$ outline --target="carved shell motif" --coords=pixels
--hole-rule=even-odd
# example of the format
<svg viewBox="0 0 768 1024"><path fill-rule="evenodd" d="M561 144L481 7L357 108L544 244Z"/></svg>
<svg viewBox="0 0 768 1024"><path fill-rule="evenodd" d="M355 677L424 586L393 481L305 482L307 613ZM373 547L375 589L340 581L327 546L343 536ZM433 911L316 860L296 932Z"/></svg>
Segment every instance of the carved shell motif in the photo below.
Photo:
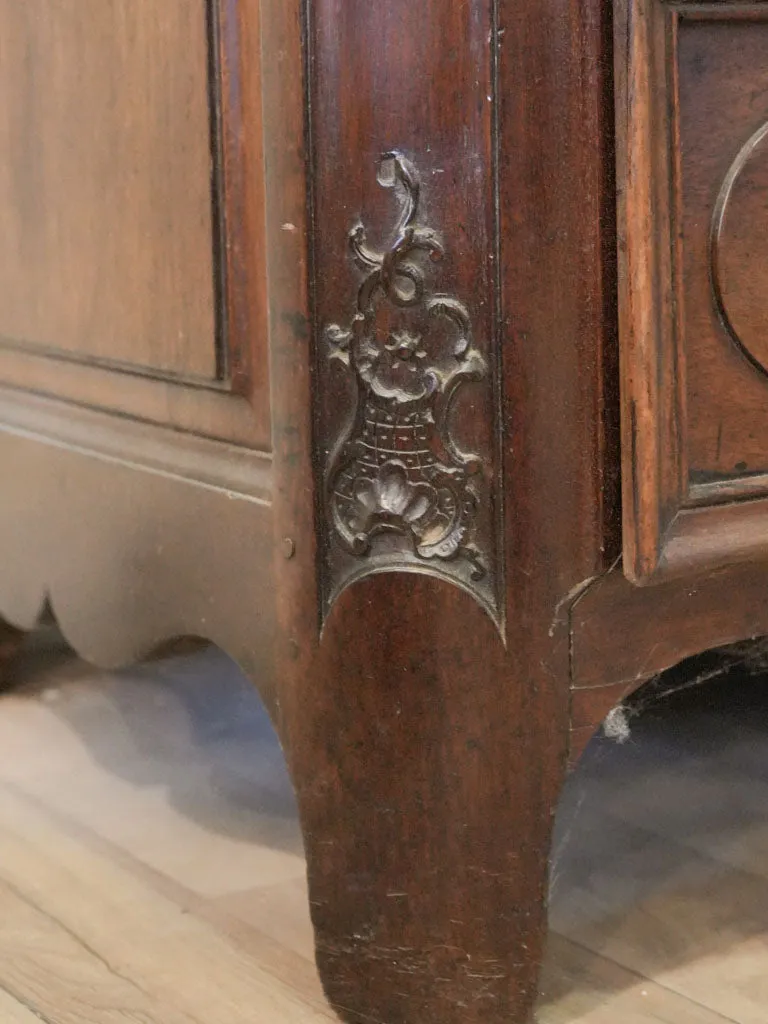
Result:
<svg viewBox="0 0 768 1024"><path fill-rule="evenodd" d="M486 361L473 343L470 312L458 298L429 291L427 280L428 266L441 260L445 249L436 231L420 224L421 187L416 168L398 152L384 154L378 178L380 185L395 192L400 210L391 246L381 253L369 247L365 226L357 224L349 235L352 259L364 276L358 292L356 308L348 326L330 324L324 331L327 358L341 362L355 386L356 407L348 425L333 448L326 469L325 494L331 568L336 591L348 578L388 569L427 571L449 577L475 592L484 604L489 604L489 562L476 537L477 510L484 493L482 459L460 451L452 436L449 415L456 393L466 382L481 380L487 373Z"/></svg>

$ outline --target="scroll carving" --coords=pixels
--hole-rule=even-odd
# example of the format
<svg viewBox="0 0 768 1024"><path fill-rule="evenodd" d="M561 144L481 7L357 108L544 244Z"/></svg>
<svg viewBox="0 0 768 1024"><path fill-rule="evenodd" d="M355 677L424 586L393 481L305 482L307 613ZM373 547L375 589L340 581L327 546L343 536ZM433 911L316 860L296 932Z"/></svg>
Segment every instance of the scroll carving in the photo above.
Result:
<svg viewBox="0 0 768 1024"><path fill-rule="evenodd" d="M363 276L349 325L330 324L324 332L326 358L340 362L356 393L354 412L330 454L325 477L325 499L331 551L347 557L347 576L391 569L425 571L447 576L475 591L484 603L489 603L489 555L478 538L477 514L480 503L488 500L487 469L479 455L461 451L450 414L457 394L467 382L484 380L489 365L473 340L470 311L458 297L432 291L429 271L446 254L442 240L434 229L422 223L422 192L417 168L398 152L384 154L378 177L380 185L394 192L400 210L390 246L382 252L370 247L364 224L355 225L349 236L351 257Z"/></svg>

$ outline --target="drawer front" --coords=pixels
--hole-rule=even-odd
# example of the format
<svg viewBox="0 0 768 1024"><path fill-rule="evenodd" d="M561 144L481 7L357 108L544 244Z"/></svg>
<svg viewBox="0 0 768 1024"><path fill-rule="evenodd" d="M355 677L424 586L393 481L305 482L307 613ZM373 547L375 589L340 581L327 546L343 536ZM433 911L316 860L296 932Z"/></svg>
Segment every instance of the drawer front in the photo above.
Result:
<svg viewBox="0 0 768 1024"><path fill-rule="evenodd" d="M617 111L625 572L638 583L768 555L768 3L619 0L616 19Z"/></svg>

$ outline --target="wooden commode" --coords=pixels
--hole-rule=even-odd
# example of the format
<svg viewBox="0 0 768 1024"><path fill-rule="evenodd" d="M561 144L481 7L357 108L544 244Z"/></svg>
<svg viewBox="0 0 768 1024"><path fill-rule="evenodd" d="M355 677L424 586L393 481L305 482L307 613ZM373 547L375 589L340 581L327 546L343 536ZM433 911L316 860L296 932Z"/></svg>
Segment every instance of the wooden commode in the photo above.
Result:
<svg viewBox="0 0 768 1024"><path fill-rule="evenodd" d="M329 1000L343 1019L358 1024L526 1024L533 1008L545 934L547 868L553 816L565 776L608 711L655 674L707 649L768 634L768 1L727 0L0 0L0 608L5 656L49 607L76 651L105 667L137 661L176 637L206 637L235 658L259 689L284 746L303 821L318 966Z"/></svg>

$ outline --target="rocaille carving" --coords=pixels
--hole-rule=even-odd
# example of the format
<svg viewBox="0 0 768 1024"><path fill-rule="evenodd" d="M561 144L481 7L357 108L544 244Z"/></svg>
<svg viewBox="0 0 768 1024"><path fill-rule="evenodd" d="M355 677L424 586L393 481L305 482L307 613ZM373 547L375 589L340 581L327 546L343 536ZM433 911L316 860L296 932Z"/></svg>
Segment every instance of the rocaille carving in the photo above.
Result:
<svg viewBox="0 0 768 1024"><path fill-rule="evenodd" d="M462 452L453 435L449 412L458 390L467 382L481 380L488 372L486 361L473 342L471 317L466 305L454 296L433 292L429 286L429 266L440 261L445 251L440 236L421 222L421 186L416 168L402 155L393 151L382 158L378 181L397 195L400 211L392 243L385 252L370 248L365 227L358 223L349 234L352 258L364 276L357 295L357 305L349 326L329 325L324 331L327 358L341 362L355 384L356 404L353 416L332 451L327 466L325 496L332 543L374 571L384 568L422 569L452 576L472 589L487 590L488 561L476 538L477 509L483 493L483 463L479 456Z"/></svg>

